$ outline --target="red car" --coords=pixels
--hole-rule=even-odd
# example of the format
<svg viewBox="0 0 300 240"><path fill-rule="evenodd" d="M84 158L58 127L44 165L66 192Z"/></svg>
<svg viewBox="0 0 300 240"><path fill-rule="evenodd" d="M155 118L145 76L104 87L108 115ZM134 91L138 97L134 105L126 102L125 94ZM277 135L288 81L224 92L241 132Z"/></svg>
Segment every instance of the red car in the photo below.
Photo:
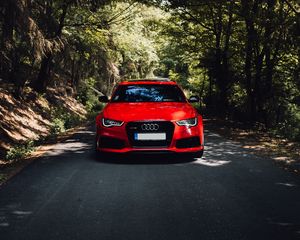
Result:
<svg viewBox="0 0 300 240"><path fill-rule="evenodd" d="M201 157L203 153L204 147L203 122L202 117L190 103L195 102L199 102L199 98L194 96L187 100L183 92L176 82L166 79L144 79L140 80L133 80L121 82L115 89L110 100L105 96L100 96L98 101L108 103L101 113L96 118L97 133L96 136L96 150L100 152L121 153L139 152L146 153L166 152L181 153L191 153L196 157Z"/></svg>

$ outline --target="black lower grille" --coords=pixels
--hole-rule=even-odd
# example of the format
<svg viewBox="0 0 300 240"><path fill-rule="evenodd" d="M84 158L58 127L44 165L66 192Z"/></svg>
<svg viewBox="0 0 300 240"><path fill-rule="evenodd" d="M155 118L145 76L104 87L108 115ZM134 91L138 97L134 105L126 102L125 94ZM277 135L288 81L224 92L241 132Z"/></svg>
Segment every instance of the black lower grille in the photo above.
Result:
<svg viewBox="0 0 300 240"><path fill-rule="evenodd" d="M178 140L177 140L176 144L176 148L186 148L199 147L200 145L200 138L198 137L192 137L190 138L186 138Z"/></svg>
<svg viewBox="0 0 300 240"><path fill-rule="evenodd" d="M102 148L119 149L123 149L125 146L125 141L119 139L108 137L101 137L99 141L99 146Z"/></svg>
<svg viewBox="0 0 300 240"><path fill-rule="evenodd" d="M126 129L129 141L132 147L144 148L151 147L166 147L170 146L173 137L174 129L174 125L172 122L164 121L148 121L146 122L129 122L126 127ZM166 140L136 140L134 136L138 133L166 133ZM150 127L150 128L145 129L145 124L148 124L148 126L152 124L156 126L154 129Z"/></svg>

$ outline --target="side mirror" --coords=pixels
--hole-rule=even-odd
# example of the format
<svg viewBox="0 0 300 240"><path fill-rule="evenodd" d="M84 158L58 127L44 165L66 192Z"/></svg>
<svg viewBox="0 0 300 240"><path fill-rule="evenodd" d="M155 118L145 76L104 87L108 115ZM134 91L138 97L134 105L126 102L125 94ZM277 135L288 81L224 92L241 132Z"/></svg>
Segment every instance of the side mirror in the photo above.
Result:
<svg viewBox="0 0 300 240"><path fill-rule="evenodd" d="M99 96L98 100L100 101L98 102L104 103L108 103L109 101L108 97L104 95L103 96Z"/></svg>
<svg viewBox="0 0 300 240"><path fill-rule="evenodd" d="M200 102L200 100L198 96L192 96L189 98L189 102L192 103L196 103Z"/></svg>

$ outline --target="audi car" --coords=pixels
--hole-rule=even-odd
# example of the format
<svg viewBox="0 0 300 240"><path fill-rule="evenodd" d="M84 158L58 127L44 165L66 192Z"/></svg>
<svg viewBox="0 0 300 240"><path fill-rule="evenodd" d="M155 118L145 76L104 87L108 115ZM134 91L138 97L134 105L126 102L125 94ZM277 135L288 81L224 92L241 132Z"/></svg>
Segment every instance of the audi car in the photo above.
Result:
<svg viewBox="0 0 300 240"><path fill-rule="evenodd" d="M110 99L106 96L100 96L99 101L103 103L107 103L102 112L96 118L96 139L95 144L97 152L104 153L176 153L191 154L195 157L201 157L203 153L204 147L203 122L202 117L190 103L200 102L198 96L192 96L188 101L183 91L177 83L168 79L140 79L120 82L115 88Z"/></svg>

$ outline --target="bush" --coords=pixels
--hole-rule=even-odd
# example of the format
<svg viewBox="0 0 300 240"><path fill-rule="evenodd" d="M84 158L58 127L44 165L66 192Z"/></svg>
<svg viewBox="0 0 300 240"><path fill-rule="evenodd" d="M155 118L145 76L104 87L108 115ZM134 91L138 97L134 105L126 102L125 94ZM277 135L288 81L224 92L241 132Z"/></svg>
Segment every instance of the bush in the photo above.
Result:
<svg viewBox="0 0 300 240"><path fill-rule="evenodd" d="M300 141L300 107L295 104L289 104L285 112L285 117L283 122L279 123L276 129L275 128L276 133L284 136L289 139L293 140Z"/></svg>
<svg viewBox="0 0 300 240"><path fill-rule="evenodd" d="M23 144L24 145L14 147L10 149L7 153L5 158L10 161L13 160L20 159L25 157L29 154L34 151L35 148L34 143L33 141L30 141Z"/></svg>
<svg viewBox="0 0 300 240"><path fill-rule="evenodd" d="M52 135L56 135L60 133L65 131L65 126L64 126L65 124L63 120L59 118L55 118L52 120L52 124L50 130L50 134Z"/></svg>
<svg viewBox="0 0 300 240"><path fill-rule="evenodd" d="M52 121L52 125L50 129L50 134L52 135L56 135L66 130L76 126L80 124L83 120L83 118L76 114L68 112L63 108L53 108L51 111Z"/></svg>
<svg viewBox="0 0 300 240"><path fill-rule="evenodd" d="M102 110L104 106L104 104L100 103L98 103L92 107L90 111L88 111L87 118L89 120L94 120L96 117Z"/></svg>
<svg viewBox="0 0 300 240"><path fill-rule="evenodd" d="M96 80L93 78L89 78L84 81L82 81L79 87L77 96L77 100L83 104L88 112L91 112L96 105L98 105L98 96L91 88L91 87L95 87Z"/></svg>

